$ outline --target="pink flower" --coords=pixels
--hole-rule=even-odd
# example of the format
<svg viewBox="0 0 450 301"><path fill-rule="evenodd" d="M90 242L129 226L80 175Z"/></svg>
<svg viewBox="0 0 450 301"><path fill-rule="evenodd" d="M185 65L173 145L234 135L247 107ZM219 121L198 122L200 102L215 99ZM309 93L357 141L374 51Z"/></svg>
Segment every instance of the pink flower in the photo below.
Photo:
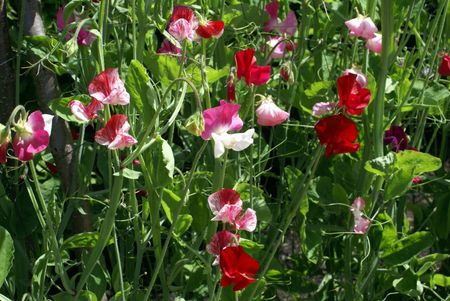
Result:
<svg viewBox="0 0 450 301"><path fill-rule="evenodd" d="M366 75L361 72L362 71L356 68L352 68L350 69L346 69L343 73L342 75L354 74L358 77L356 77L356 82L360 84L361 88L365 88L368 84L368 79Z"/></svg>
<svg viewBox="0 0 450 301"><path fill-rule="evenodd" d="M212 265L218 265L220 261L220 252L225 248L232 245L234 241L236 243L237 243L239 239L239 235L236 235L228 231L224 230L216 233L214 235L211 239L210 243L206 246L206 249L209 254L215 255L215 259Z"/></svg>
<svg viewBox="0 0 450 301"><path fill-rule="evenodd" d="M368 49L376 53L381 53L382 49L382 35L380 34L375 34L375 37L372 38L367 40L365 46Z"/></svg>
<svg viewBox="0 0 450 301"><path fill-rule="evenodd" d="M94 98L103 104L120 105L125 105L129 104L130 96L126 90L123 81L119 78L118 69L116 68L108 68L95 77L89 85L88 89L90 96Z"/></svg>
<svg viewBox="0 0 450 301"><path fill-rule="evenodd" d="M7 159L7 152L9 141L9 132L3 124L0 124L0 164L2 164L6 163Z"/></svg>
<svg viewBox="0 0 450 301"><path fill-rule="evenodd" d="M237 76L239 80L244 76L247 86L254 85L262 85L266 83L270 78L270 74L271 66L256 66L256 59L254 55L255 50L251 48L246 48L248 49L242 51L238 51L235 55L235 59L237 71Z"/></svg>
<svg viewBox="0 0 450 301"><path fill-rule="evenodd" d="M326 114L332 113L336 108L338 105L337 103L333 102L319 102L315 104L312 109L312 115L316 117L320 117Z"/></svg>
<svg viewBox="0 0 450 301"><path fill-rule="evenodd" d="M180 42L184 41L186 39L193 41L195 37L195 32L198 26L198 22L195 16L193 11L188 7L184 6L175 6L173 10L169 25L167 30L174 38Z"/></svg>
<svg viewBox="0 0 450 301"><path fill-rule="evenodd" d="M78 34L77 38L77 42L79 46L88 46L93 43L96 39L96 36L88 31L82 28L81 28ZM57 26L59 31L63 31L66 27L67 25L64 21L64 9L61 5L58 10L57 17ZM66 40L70 40L75 32L77 31L75 29L70 31L65 36ZM67 21L69 24L73 22L73 17L71 16L70 15ZM76 22L81 21L76 16L75 20Z"/></svg>
<svg viewBox="0 0 450 301"><path fill-rule="evenodd" d="M354 218L354 227L353 231L358 234L362 234L366 233L370 225L370 220L367 219L362 216L362 210L364 210L365 206L365 202L361 197L357 197L354 201L352 205L351 210L353 212Z"/></svg>
<svg viewBox="0 0 450 301"><path fill-rule="evenodd" d="M127 116L122 114L116 114L111 117L106 124L105 127L97 131L95 135L95 141L100 144L106 146L110 149L122 149L129 146L133 145L138 142L135 138L128 134L129 129L130 131L130 126L127 120Z"/></svg>
<svg viewBox="0 0 450 301"><path fill-rule="evenodd" d="M48 147L53 117L52 115L42 114L41 111L36 111L30 114L26 122L22 120L18 122L15 127L16 134L12 143L14 152L20 161L31 161L34 155L41 152Z"/></svg>
<svg viewBox="0 0 450 301"><path fill-rule="evenodd" d="M370 17L365 17L360 15L356 18L352 19L345 22L345 24L350 31L350 36L352 36L361 37L366 39L370 39L375 37L375 34L378 30L376 26L373 22Z"/></svg>
<svg viewBox="0 0 450 301"><path fill-rule="evenodd" d="M278 0L272 0L272 2L266 5L265 9L269 16L270 20L264 23L264 30L269 31L276 30L283 34L287 35L292 36L294 35L297 28L298 24L294 11L289 11L287 15L285 20L279 23L278 16Z"/></svg>
<svg viewBox="0 0 450 301"><path fill-rule="evenodd" d="M169 54L178 55L182 53L182 49L179 48L172 44L168 39L164 39L162 43L160 48L157 51L158 54Z"/></svg>
<svg viewBox="0 0 450 301"><path fill-rule="evenodd" d="M275 104L270 96L262 99L261 105L256 109L257 123L262 126L274 126L279 124L283 122L288 119L289 115L290 114L281 109Z"/></svg>
<svg viewBox="0 0 450 301"><path fill-rule="evenodd" d="M416 176L412 179L412 183L414 184L418 184L421 183L422 179L420 176Z"/></svg>
<svg viewBox="0 0 450 301"><path fill-rule="evenodd" d="M201 135L204 140L210 139L213 132L217 134L221 134L230 131L236 131L240 130L243 126L243 122L239 116L238 113L240 106L239 104L235 104L229 103L224 100L220 100L220 105L203 111L203 115L205 128Z"/></svg>
<svg viewBox="0 0 450 301"><path fill-rule="evenodd" d="M232 189L225 188L214 193L208 197L208 201L210 208L214 215L212 221L219 221L231 224L236 230L243 230L251 232L255 230L257 222L256 214L254 210L248 208L242 216L242 201L238 192Z"/></svg>
<svg viewBox="0 0 450 301"><path fill-rule="evenodd" d="M103 109L103 104L95 99L94 97L91 102L90 102L88 106L86 106L81 102L77 100L72 100L68 105L75 117L77 119L82 122L88 122L96 118L97 116L97 111Z"/></svg>
<svg viewBox="0 0 450 301"><path fill-rule="evenodd" d="M274 59L280 59L284 57L288 52L294 50L296 46L295 44L289 41L290 42L285 42L282 37L270 37L266 43L266 44L269 48L269 51L271 51L271 53L270 57Z"/></svg>

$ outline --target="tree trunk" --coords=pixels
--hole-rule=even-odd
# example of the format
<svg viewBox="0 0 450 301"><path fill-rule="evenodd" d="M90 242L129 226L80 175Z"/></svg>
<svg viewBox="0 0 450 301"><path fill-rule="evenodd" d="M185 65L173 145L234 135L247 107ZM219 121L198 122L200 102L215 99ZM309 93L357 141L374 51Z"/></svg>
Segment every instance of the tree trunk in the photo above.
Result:
<svg viewBox="0 0 450 301"><path fill-rule="evenodd" d="M14 107L15 101L14 102L15 86L15 77L14 70L12 66L13 59L13 55L10 46L7 27L6 20L6 4L4 0L0 0L0 71L0 86L2 90L0 94L0 104L1 108L0 113L0 123L6 123Z"/></svg>

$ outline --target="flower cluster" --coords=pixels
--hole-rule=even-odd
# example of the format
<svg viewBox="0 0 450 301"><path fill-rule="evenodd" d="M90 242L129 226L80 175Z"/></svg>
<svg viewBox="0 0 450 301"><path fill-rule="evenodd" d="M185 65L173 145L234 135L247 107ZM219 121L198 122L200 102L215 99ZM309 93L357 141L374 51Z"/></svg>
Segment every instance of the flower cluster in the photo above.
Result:
<svg viewBox="0 0 450 301"><path fill-rule="evenodd" d="M366 39L365 47L370 50L376 53L381 53L382 47L382 38L381 34L378 34L378 29L371 19L370 17L365 17L360 15L356 18L352 19L345 22L345 24L350 31L350 36L360 37Z"/></svg>
<svg viewBox="0 0 450 301"><path fill-rule="evenodd" d="M219 221L231 225L232 230L236 233L225 230L220 231L215 234L206 248L207 252L215 256L214 265L220 265L222 272L221 286L226 286L234 284L233 291L242 290L256 279L250 277L255 275L259 269L259 263L244 251L244 250L239 244L240 235L236 232L242 230L252 232L255 230L257 222L256 212L248 207L243 214L243 203L238 192L232 189L224 188L214 193L208 197L209 206L214 216L211 221Z"/></svg>
<svg viewBox="0 0 450 301"><path fill-rule="evenodd" d="M359 148L359 144L355 142L358 136L358 131L355 122L350 119L348 115L356 116L361 115L370 102L371 94L367 88L363 88L367 85L367 77L355 69L347 69L342 76L338 78L337 83L339 100L339 104L333 103L317 103L313 108L313 116L320 116L334 112L338 107L342 112L335 115L325 117L319 120L315 125L315 129L321 145L326 145L326 157L330 157L334 154L338 154L352 152L356 152Z"/></svg>

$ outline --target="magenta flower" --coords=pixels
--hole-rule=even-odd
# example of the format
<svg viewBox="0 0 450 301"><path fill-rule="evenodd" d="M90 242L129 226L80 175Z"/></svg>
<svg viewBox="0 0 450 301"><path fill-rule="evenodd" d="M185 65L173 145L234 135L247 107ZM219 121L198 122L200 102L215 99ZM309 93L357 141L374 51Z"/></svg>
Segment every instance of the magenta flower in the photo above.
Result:
<svg viewBox="0 0 450 301"><path fill-rule="evenodd" d="M34 155L41 152L48 147L51 131L53 116L46 114L42 114L41 111L35 111L29 115L27 121L21 120L15 126L16 135L14 137L12 144L14 151L19 160L24 161L32 160Z"/></svg>
<svg viewBox="0 0 450 301"><path fill-rule="evenodd" d="M375 34L378 30L376 26L373 22L370 17L365 17L360 15L356 18L352 19L345 22L345 24L350 31L350 36L361 37L366 39L370 39L375 37Z"/></svg>
<svg viewBox="0 0 450 301"><path fill-rule="evenodd" d="M294 11L289 11L287 15L285 20L280 22L278 18L278 14L279 6L277 0L272 0L272 2L266 5L265 9L269 16L269 21L264 23L264 31L270 31L274 30L278 31L283 34L290 36L294 35L297 28L298 24Z"/></svg>
<svg viewBox="0 0 450 301"><path fill-rule="evenodd" d="M168 54L179 55L182 53L182 49L179 48L172 44L168 39L164 39L162 43L160 48L157 51L158 54Z"/></svg>
<svg viewBox="0 0 450 301"><path fill-rule="evenodd" d="M94 119L98 116L96 111L104 109L103 108L103 104L94 98L93 98L91 102L86 106L81 102L77 100L72 100L68 105L76 119L77 119L82 122L88 122Z"/></svg>
<svg viewBox="0 0 450 301"><path fill-rule="evenodd" d="M77 44L80 46L88 46L94 42L96 38L96 36L88 31L88 30L81 28L78 34L77 39ZM61 5L58 10L57 17L57 27L59 31L64 31L64 30L68 24L67 25L64 21L63 13L64 15L64 9ZM70 31L65 36L66 40L70 40L75 32L77 31L75 29ZM67 21L69 24L73 22L73 18L74 17L70 16ZM75 17L75 21L78 22L80 21L79 18Z"/></svg>
<svg viewBox="0 0 450 301"><path fill-rule="evenodd" d="M358 234L362 234L366 233L370 225L370 220L367 219L362 216L362 210L364 210L365 206L365 201L361 197L357 197L354 201L352 205L351 210L354 216L354 227L353 231Z"/></svg>
<svg viewBox="0 0 450 301"><path fill-rule="evenodd" d="M123 81L119 78L118 69L116 68L108 68L95 77L89 85L88 89L90 96L94 98L103 104L120 105L125 105L129 104L130 96L126 90Z"/></svg>
<svg viewBox="0 0 450 301"><path fill-rule="evenodd" d="M362 73L362 71L356 68L350 68L352 69L347 69L344 71L342 75L355 74L356 76L356 82L363 88L367 87L368 83L368 79L366 75Z"/></svg>
<svg viewBox="0 0 450 301"><path fill-rule="evenodd" d="M6 163L7 159L7 152L9 141L9 132L3 124L0 124L0 164L2 164Z"/></svg>
<svg viewBox="0 0 450 301"><path fill-rule="evenodd" d="M366 42L365 47L370 50L376 53L381 53L382 49L382 35L380 34L375 34L375 37L366 40Z"/></svg>
<svg viewBox="0 0 450 301"><path fill-rule="evenodd" d="M175 6L173 10L171 18L167 30L177 41L181 42L187 39L193 41L196 37L195 32L198 26L198 22L195 16L193 11L188 7L184 6Z"/></svg>
<svg viewBox="0 0 450 301"><path fill-rule="evenodd" d="M127 116L122 114L116 114L111 117L106 124L105 127L97 131L95 135L95 141L100 144L106 146L110 149L122 149L128 147L137 143L137 140L128 133L130 129L130 125L127 120Z"/></svg>
<svg viewBox="0 0 450 301"><path fill-rule="evenodd" d="M316 117L321 117L324 115L331 113L338 107L338 103L334 102L319 102L315 104L312 109L312 115Z"/></svg>
<svg viewBox="0 0 450 301"><path fill-rule="evenodd" d="M239 239L239 235L237 233L236 235L228 231L224 230L216 233L215 233L210 242L206 247L207 252L212 255L215 255L215 259L212 265L218 265L220 261L220 252L225 248L232 245L233 243L237 243Z"/></svg>
<svg viewBox="0 0 450 301"><path fill-rule="evenodd" d="M256 109L257 123L262 126L274 126L279 124L283 122L289 118L289 113L286 112L278 107L273 101L271 95L262 99L261 105Z"/></svg>

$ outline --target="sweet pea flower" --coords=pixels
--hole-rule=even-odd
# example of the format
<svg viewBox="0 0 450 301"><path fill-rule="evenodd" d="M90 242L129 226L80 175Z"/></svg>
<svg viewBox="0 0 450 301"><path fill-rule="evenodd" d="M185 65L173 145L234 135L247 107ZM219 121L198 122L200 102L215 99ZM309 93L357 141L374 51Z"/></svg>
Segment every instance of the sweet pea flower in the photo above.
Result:
<svg viewBox="0 0 450 301"><path fill-rule="evenodd" d="M375 37L366 40L366 42L365 47L370 50L376 53L381 53L382 49L382 35L380 34L375 34Z"/></svg>
<svg viewBox="0 0 450 301"><path fill-rule="evenodd" d="M370 102L371 95L370 90L361 87L361 86L357 81L357 75L349 73L338 78L337 82L339 99L339 107L344 108L347 113L353 115L361 115Z"/></svg>
<svg viewBox="0 0 450 301"><path fill-rule="evenodd" d="M94 119L98 116L96 111L104 109L103 108L103 104L94 98L93 98L91 102L86 106L81 102L77 100L72 100L68 105L71 110L72 114L76 117L75 118L82 122L88 122Z"/></svg>
<svg viewBox="0 0 450 301"><path fill-rule="evenodd" d="M256 66L256 59L254 56L255 50L251 48L246 48L248 49L242 51L238 51L235 56L236 67L237 69L237 76L239 80L244 77L248 87L252 84L257 85L262 85L266 83L270 78L270 66Z"/></svg>
<svg viewBox="0 0 450 301"><path fill-rule="evenodd" d="M122 114L116 114L111 117L106 124L105 127L97 131L95 135L95 141L100 144L108 147L108 149L122 149L128 147L137 143L137 140L128 133L130 129L130 125L127 120L127 116Z"/></svg>
<svg viewBox="0 0 450 301"><path fill-rule="evenodd" d="M182 53L182 49L179 48L172 44L168 39L164 39L162 43L160 48L157 51L158 54L166 54L179 55Z"/></svg>
<svg viewBox="0 0 450 301"><path fill-rule="evenodd" d="M343 73L342 75L355 74L356 76L356 82L363 88L367 87L368 83L368 79L366 75L362 73L363 72L359 69L355 68L350 68L352 69L346 69Z"/></svg>
<svg viewBox="0 0 450 301"><path fill-rule="evenodd" d="M335 154L348 153L356 152L359 148L360 144L354 143L358 136L357 126L353 121L342 114L338 114L320 119L314 127L315 129L321 145L326 145L326 151L325 156L328 158Z"/></svg>
<svg viewBox="0 0 450 301"><path fill-rule="evenodd" d="M241 246L229 246L220 251L220 266L222 273L222 277L220 282L220 286L225 287L234 284L233 291L238 291L243 289L256 280L252 278L258 272L259 268L259 264L256 260L246 253Z"/></svg>
<svg viewBox="0 0 450 301"><path fill-rule="evenodd" d="M196 34L201 37L206 39L213 38L220 38L222 35L224 31L224 22L219 20L220 21L212 21L208 20L204 21L205 20L200 20L199 24L196 30Z"/></svg>
<svg viewBox="0 0 450 301"><path fill-rule="evenodd" d="M235 68L231 66L229 75L226 82L227 94L227 100L231 102L236 100L235 80Z"/></svg>
<svg viewBox="0 0 450 301"><path fill-rule="evenodd" d="M223 133L220 134L212 133L212 137L214 141L214 154L215 158L221 157L224 153L226 149L231 149L235 151L241 151L245 149L253 143L253 136L255 131L254 129L250 129L242 133L237 133L233 134Z"/></svg>
<svg viewBox="0 0 450 301"><path fill-rule="evenodd" d="M171 18L167 30L177 41L181 42L187 39L188 40L193 41L195 38L195 32L198 26L198 22L195 16L193 11L189 7L183 6L175 6L173 10Z"/></svg>
<svg viewBox="0 0 450 301"><path fill-rule="evenodd" d="M118 69L116 68L108 68L95 77L89 85L88 89L90 96L94 98L103 104L120 105L125 105L129 104L130 96L126 90L123 81L119 78Z"/></svg>
<svg viewBox="0 0 450 301"><path fill-rule="evenodd" d="M393 125L392 124L390 128L384 132L384 143L386 144L390 144L393 151L397 152L408 149L408 139L406 134L403 128L399 126Z"/></svg>
<svg viewBox="0 0 450 301"><path fill-rule="evenodd" d="M278 31L283 34L290 36L294 35L298 25L297 19L293 11L289 11L287 15L285 20L280 22L278 16L279 5L277 0L272 0L272 2L266 5L265 9L269 16L269 20L264 23L264 31L270 31L274 30Z"/></svg>
<svg viewBox="0 0 450 301"><path fill-rule="evenodd" d="M237 243L239 239L239 235L236 235L228 231L224 230L216 233L215 233L210 242L206 247L207 252L212 255L215 255L215 259L213 263L211 264L214 266L219 264L220 260L220 252L225 248L232 245L235 241Z"/></svg>
<svg viewBox="0 0 450 301"><path fill-rule="evenodd" d="M263 97L262 101L260 106L256 109L257 123L262 126L274 126L279 124L283 122L289 118L289 113L286 112L278 107L273 101L271 96Z"/></svg>
<svg viewBox="0 0 450 301"><path fill-rule="evenodd" d="M359 234L365 234L367 231L370 225L370 220L367 219L362 216L362 211L364 210L365 206L365 201L361 197L357 197L354 201L352 205L350 210L352 211L354 218L354 227L353 229L354 233Z"/></svg>
<svg viewBox="0 0 450 301"><path fill-rule="evenodd" d="M335 110L338 105L337 103L333 102L319 102L315 104L314 105L312 109L312 115L316 117L320 117L327 114L331 113Z"/></svg>
<svg viewBox="0 0 450 301"><path fill-rule="evenodd" d="M350 31L350 36L361 37L366 39L370 39L375 37L375 34L378 30L376 26L373 22L370 17L365 17L361 15L360 15L356 18L352 19L345 22L345 24Z"/></svg>
<svg viewBox="0 0 450 301"><path fill-rule="evenodd" d="M9 141L9 132L6 127L2 124L0 122L0 164L2 164L6 163L7 159L7 152Z"/></svg>
<svg viewBox="0 0 450 301"><path fill-rule="evenodd" d="M53 117L52 115L44 114L40 111L35 111L29 115L27 121L21 120L16 124L14 129L16 132L12 144L14 151L19 160L24 161L32 160L34 155L41 152L46 149L49 143L49 139L51 134L51 130Z"/></svg>
<svg viewBox="0 0 450 301"><path fill-rule="evenodd" d="M287 42L286 43L282 37L271 37L267 40L266 44L269 48L269 51L271 51L270 57L273 59L280 59L284 57L288 52L292 51L297 47L294 43L289 41Z"/></svg>
<svg viewBox="0 0 450 301"><path fill-rule="evenodd" d="M96 36L87 30L83 28L81 28L78 33L77 40L77 44L80 46L88 46L91 44L96 40ZM64 31L68 24L64 22L64 9L61 5L58 10L57 17L57 27L59 31ZM75 32L77 31L74 29L69 32L65 35L66 40L70 40ZM73 22L73 18L74 17L70 16L67 21L69 24ZM74 21L78 22L80 21L76 16Z"/></svg>
<svg viewBox="0 0 450 301"><path fill-rule="evenodd" d="M438 71L438 73L442 76L450 76L450 56L447 54L449 53L445 53L442 58Z"/></svg>

